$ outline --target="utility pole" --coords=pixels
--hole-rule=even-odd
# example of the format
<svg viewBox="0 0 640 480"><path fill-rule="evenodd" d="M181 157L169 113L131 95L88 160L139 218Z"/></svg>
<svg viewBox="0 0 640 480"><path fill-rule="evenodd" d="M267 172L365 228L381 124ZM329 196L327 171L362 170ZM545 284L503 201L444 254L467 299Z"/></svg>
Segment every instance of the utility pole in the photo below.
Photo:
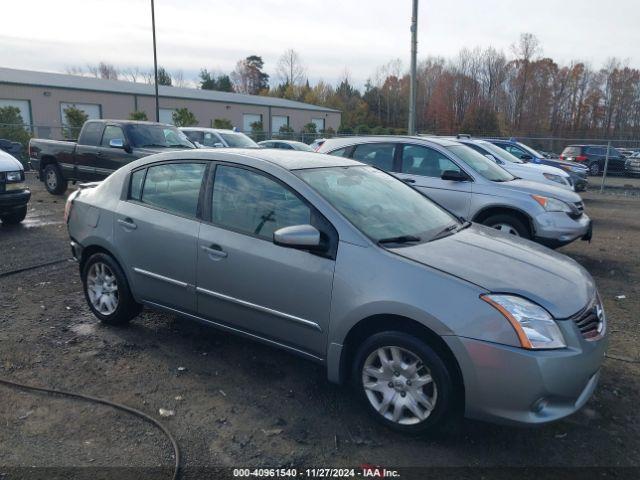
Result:
<svg viewBox="0 0 640 480"><path fill-rule="evenodd" d="M411 27L411 55L410 78L410 89L409 110L408 133L410 135L416 135L416 107L417 85L416 71L417 53L417 27L418 5L418 0L413 0Z"/></svg>
<svg viewBox="0 0 640 480"><path fill-rule="evenodd" d="M153 37L153 46L154 66L155 102L156 122L159 122L159 105L158 82L158 74L157 59L156 40L155 21L155 17L154 0L151 0L152 27Z"/></svg>

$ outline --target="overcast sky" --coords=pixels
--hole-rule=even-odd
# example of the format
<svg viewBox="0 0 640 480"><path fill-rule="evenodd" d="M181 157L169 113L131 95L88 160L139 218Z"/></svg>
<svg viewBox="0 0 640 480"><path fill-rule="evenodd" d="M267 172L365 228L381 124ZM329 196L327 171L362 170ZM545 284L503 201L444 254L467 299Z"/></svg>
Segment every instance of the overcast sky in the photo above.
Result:
<svg viewBox="0 0 640 480"><path fill-rule="evenodd" d="M355 83L361 86L378 66L399 57L406 68L409 61L411 0L155 0L159 63L171 71L182 70L186 80L193 80L201 67L230 73L238 59L254 54L263 56L266 72L273 75L279 55L288 48L297 49L305 63L311 81L322 79L333 82L348 72ZM540 40L544 54L562 62L579 59L600 67L611 56L628 60L631 66L640 66L640 0L420 0L419 21L419 59L433 54L453 58L462 47L493 46L510 54L510 47L524 31L534 33ZM0 30L0 66L6 67L63 72L70 66L83 66L103 60L124 67L137 66L148 70L152 65L150 0L27 0L10 2L3 6L3 24Z"/></svg>

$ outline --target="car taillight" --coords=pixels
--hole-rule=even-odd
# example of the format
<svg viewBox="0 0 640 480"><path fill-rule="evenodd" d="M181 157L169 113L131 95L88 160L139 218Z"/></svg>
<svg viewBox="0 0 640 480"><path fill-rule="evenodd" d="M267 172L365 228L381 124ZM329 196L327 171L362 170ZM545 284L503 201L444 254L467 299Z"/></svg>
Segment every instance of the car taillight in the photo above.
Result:
<svg viewBox="0 0 640 480"><path fill-rule="evenodd" d="M583 162L587 160L587 156L583 155L579 155L575 157L575 161L578 162Z"/></svg>
<svg viewBox="0 0 640 480"><path fill-rule="evenodd" d="M565 156L564 155L560 155L559 158L561 160L565 160Z"/></svg>
<svg viewBox="0 0 640 480"><path fill-rule="evenodd" d="M64 215L64 220L65 224L67 224L70 217L74 199L79 195L80 190L76 190L76 191L70 194L65 204Z"/></svg>

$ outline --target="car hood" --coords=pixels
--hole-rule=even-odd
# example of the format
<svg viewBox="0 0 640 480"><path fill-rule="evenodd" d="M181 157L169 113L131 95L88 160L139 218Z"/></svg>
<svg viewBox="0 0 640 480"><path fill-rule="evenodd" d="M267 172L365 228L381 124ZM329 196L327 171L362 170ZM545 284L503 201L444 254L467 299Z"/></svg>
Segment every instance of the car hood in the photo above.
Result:
<svg viewBox="0 0 640 480"><path fill-rule="evenodd" d="M1 150L0 151L0 172L23 170L23 166L22 166L21 162L11 155Z"/></svg>
<svg viewBox="0 0 640 480"><path fill-rule="evenodd" d="M556 167L541 164L525 163L517 165L519 168L532 170L541 172L542 173L548 173L568 178L569 174L566 171Z"/></svg>
<svg viewBox="0 0 640 480"><path fill-rule="evenodd" d="M551 197L561 200L567 203L576 203L582 201L581 197L576 193L568 189L544 183L519 179L502 183L495 182L494 184L500 186L500 188L509 189L515 192L524 192L530 194Z"/></svg>
<svg viewBox="0 0 640 480"><path fill-rule="evenodd" d="M552 159L545 159L547 160L555 163L559 165L566 165L572 167L576 167L581 169L588 170L588 168L581 164L576 162L563 160L558 158L554 158Z"/></svg>
<svg viewBox="0 0 640 480"><path fill-rule="evenodd" d="M595 296L595 285L593 279L585 269L572 259L533 242L499 232L484 226L473 224L472 226L445 238L417 245L388 249L395 254L460 278L495 293L510 293L524 297L542 306L557 319L570 317L583 308Z"/></svg>

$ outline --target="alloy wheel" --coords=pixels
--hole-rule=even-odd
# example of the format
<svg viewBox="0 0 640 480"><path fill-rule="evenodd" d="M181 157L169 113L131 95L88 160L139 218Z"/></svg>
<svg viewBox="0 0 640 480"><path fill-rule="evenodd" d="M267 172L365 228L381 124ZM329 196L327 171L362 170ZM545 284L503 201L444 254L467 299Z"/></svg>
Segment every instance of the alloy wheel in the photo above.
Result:
<svg viewBox="0 0 640 480"><path fill-rule="evenodd" d="M435 408L438 395L437 385L432 377L429 369L416 354L406 349L395 346L383 346L371 352L365 361L362 368L362 384L367 398L374 409L387 420L402 425L414 425L422 422L428 418Z"/></svg>
<svg viewBox="0 0 640 480"><path fill-rule="evenodd" d="M518 231L511 225L507 223L496 223L498 224L491 225L491 228L513 235L518 236L520 236Z"/></svg>
<svg viewBox="0 0 640 480"><path fill-rule="evenodd" d="M46 183L47 187L51 190L55 190L57 187L58 183L57 176L55 171L51 169L47 171L46 178Z"/></svg>
<svg viewBox="0 0 640 480"><path fill-rule="evenodd" d="M110 315L117 309L119 298L117 281L115 275L108 265L102 262L95 262L89 269L86 282L89 299L93 307L100 313L104 315Z"/></svg>

